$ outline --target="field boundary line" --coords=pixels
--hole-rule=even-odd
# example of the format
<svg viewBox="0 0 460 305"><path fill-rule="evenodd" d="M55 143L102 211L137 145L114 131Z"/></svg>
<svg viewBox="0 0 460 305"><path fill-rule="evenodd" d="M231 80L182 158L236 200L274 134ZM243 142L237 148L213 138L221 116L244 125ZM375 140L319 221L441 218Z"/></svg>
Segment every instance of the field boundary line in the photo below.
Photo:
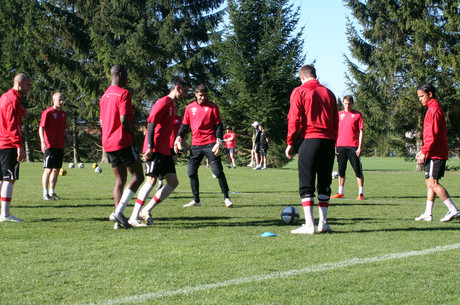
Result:
<svg viewBox="0 0 460 305"><path fill-rule="evenodd" d="M107 305L118 304L135 303L179 295L186 295L194 292L248 283L291 277L310 273L321 272L349 267L359 265L405 258L410 257L426 255L453 250L460 249L460 243L458 243L428 249L404 252L394 253L368 258L356 258L334 263L327 263L306 268L289 270L287 271L273 272L261 275L252 276L228 280L216 283L198 285L196 286L189 286L174 290L169 290L130 296L88 304L96 304Z"/></svg>

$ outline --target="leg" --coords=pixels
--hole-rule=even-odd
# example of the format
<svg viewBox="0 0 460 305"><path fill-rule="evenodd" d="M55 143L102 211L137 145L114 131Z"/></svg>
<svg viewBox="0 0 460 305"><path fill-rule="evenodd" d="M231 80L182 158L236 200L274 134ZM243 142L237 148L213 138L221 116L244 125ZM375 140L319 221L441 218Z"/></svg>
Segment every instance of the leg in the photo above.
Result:
<svg viewBox="0 0 460 305"><path fill-rule="evenodd" d="M191 147L190 153L187 172L188 175L190 180L190 184L193 196L193 201L196 203L200 203L199 186L198 169L202 160L204 156L201 151L201 147L193 146Z"/></svg>
<svg viewBox="0 0 460 305"><path fill-rule="evenodd" d="M55 194L55 190L59 174L59 169L57 168L53 168L51 172L50 179L49 188L50 192L49 192L51 197L52 196Z"/></svg>
<svg viewBox="0 0 460 305"><path fill-rule="evenodd" d="M224 195L224 198L229 198L229 189L224 171L222 166L221 157L219 156L215 156L212 152L212 147L206 147L206 148L202 150L205 155L210 161L211 168L213 173L217 178L218 179L221 190Z"/></svg>
<svg viewBox="0 0 460 305"><path fill-rule="evenodd" d="M119 165L117 166L112 168L116 179L113 193L115 208L117 207L119 202L120 202L127 179L127 170L125 166L123 165Z"/></svg>
<svg viewBox="0 0 460 305"><path fill-rule="evenodd" d="M42 176L42 180L43 194L45 200L45 197L49 196L49 185L50 177L52 169L50 168L45 168Z"/></svg>

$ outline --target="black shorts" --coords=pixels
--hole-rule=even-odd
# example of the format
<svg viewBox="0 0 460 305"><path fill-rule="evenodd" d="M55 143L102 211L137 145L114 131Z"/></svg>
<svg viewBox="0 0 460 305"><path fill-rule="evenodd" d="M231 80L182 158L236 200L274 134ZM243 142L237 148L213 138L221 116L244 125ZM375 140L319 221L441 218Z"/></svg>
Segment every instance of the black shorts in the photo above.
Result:
<svg viewBox="0 0 460 305"><path fill-rule="evenodd" d="M138 152L137 148L133 145L128 146L128 147L121 149L117 151L109 152L107 152L108 158L113 168L123 164L126 168L130 166L136 162L138 158Z"/></svg>
<svg viewBox="0 0 460 305"><path fill-rule="evenodd" d="M56 148L50 148L45 150L44 155L44 163L43 167L46 168L61 168L62 166L64 149Z"/></svg>
<svg viewBox="0 0 460 305"><path fill-rule="evenodd" d="M174 149L175 148L170 148L171 156L176 156L177 154Z"/></svg>
<svg viewBox="0 0 460 305"><path fill-rule="evenodd" d="M338 172L340 177L345 177L346 173L347 165L349 159L351 165L354 170L356 177L363 178L363 173L362 166L360 158L356 155L357 147L337 147L337 151L338 153L337 157L338 165Z"/></svg>
<svg viewBox="0 0 460 305"><path fill-rule="evenodd" d="M17 160L18 157L17 148L12 148L8 149L0 149L0 167L2 175L2 180L6 181L17 180L19 179L19 163Z"/></svg>
<svg viewBox="0 0 460 305"><path fill-rule="evenodd" d="M268 145L261 145L260 148L260 155L262 156L266 156L267 154L268 149Z"/></svg>
<svg viewBox="0 0 460 305"><path fill-rule="evenodd" d="M167 174L176 173L174 162L172 156L168 156L158 153L153 153L152 158L145 162L145 175L150 176L154 176L159 177L160 175L164 177Z"/></svg>
<svg viewBox="0 0 460 305"><path fill-rule="evenodd" d="M258 144L256 144L254 148L254 151L257 153L261 152L260 151L260 145Z"/></svg>
<svg viewBox="0 0 460 305"><path fill-rule="evenodd" d="M441 179L444 175L446 163L446 160L434 159L426 159L425 162L425 178L428 179L432 178L437 180Z"/></svg>

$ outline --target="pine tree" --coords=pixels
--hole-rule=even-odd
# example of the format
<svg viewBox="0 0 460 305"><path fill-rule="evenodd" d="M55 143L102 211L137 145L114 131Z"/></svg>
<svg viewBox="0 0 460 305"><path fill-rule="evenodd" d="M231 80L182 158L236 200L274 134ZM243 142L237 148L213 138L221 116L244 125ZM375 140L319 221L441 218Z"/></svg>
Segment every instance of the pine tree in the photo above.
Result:
<svg viewBox="0 0 460 305"><path fill-rule="evenodd" d="M246 1L230 0L228 3L229 23L216 44L218 48L218 62L224 76L217 89L221 94L219 101L225 124L232 125L241 140L239 147L251 148L252 122L257 121L264 123L270 137L271 162L275 164L282 164L285 139L287 127L286 118L289 107L289 98L293 88L300 84L296 78L299 69L303 61L301 32L295 33L298 22L298 11L286 0L269 1L265 0L256 1L252 0Z"/></svg>

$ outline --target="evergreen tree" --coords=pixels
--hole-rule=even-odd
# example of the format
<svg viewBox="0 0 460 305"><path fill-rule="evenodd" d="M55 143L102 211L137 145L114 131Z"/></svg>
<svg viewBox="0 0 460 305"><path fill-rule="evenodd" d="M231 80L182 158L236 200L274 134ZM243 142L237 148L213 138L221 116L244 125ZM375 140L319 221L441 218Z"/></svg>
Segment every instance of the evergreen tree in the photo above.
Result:
<svg viewBox="0 0 460 305"><path fill-rule="evenodd" d="M217 46L219 66L224 76L217 89L222 94L218 99L225 124L234 126L234 130L239 136L239 148L251 149L252 121L263 122L270 135L270 163L277 165L282 164L287 126L286 118L289 107L289 97L293 89L300 84L297 79L298 70L303 63L304 57L302 53L303 42L301 38L302 31L295 33L298 22L298 9L294 10L292 5L286 0L271 1L267 0L252 0L246 1L228 0L229 25L224 28L223 35L218 36Z"/></svg>
<svg viewBox="0 0 460 305"><path fill-rule="evenodd" d="M421 107L416 94L416 86L421 83L430 82L438 87L438 97L447 115L449 132L448 136L451 141L451 149L457 148L457 144L451 140L458 138L460 111L457 101L460 97L460 84L458 75L459 59L459 44L460 26L459 19L460 1L442 0L423 1L419 0L360 1L356 0L344 0L345 5L350 8L362 31L358 33L350 20L347 32L352 55L359 63L355 63L347 57L350 72L349 85L358 100L357 108L365 115L366 133L366 147L371 146L375 154L386 155L391 148L405 154L416 151L420 148L422 136L421 131L425 110ZM417 135L412 138L406 135Z"/></svg>

